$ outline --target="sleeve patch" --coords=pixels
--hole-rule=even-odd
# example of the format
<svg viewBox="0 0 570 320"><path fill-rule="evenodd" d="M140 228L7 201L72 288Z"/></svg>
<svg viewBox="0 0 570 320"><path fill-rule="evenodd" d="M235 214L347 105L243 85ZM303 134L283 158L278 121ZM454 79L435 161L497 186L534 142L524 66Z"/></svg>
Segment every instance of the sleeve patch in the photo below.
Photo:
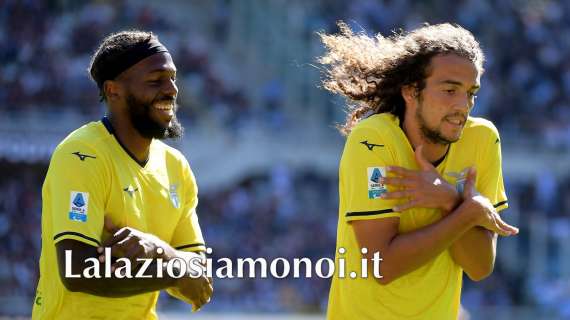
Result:
<svg viewBox="0 0 570 320"><path fill-rule="evenodd" d="M386 186L384 184L380 183L380 179L386 175L385 167L368 167L367 170L368 194L368 199L379 199L382 194L387 192Z"/></svg>
<svg viewBox="0 0 570 320"><path fill-rule="evenodd" d="M88 192L71 191L70 196L69 220L83 222L87 222L87 221L89 194Z"/></svg>

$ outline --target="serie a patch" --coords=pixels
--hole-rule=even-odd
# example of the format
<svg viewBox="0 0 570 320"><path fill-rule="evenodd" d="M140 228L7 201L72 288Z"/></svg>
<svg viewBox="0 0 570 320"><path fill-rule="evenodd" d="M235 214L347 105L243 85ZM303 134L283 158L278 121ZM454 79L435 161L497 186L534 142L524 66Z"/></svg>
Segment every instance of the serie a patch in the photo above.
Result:
<svg viewBox="0 0 570 320"><path fill-rule="evenodd" d="M387 188L384 184L380 183L380 179L386 175L385 167L368 167L367 170L368 192L368 199L375 199L379 198L382 194L387 192Z"/></svg>
<svg viewBox="0 0 570 320"><path fill-rule="evenodd" d="M69 220L75 221L86 222L87 220L89 193L85 192L71 191L70 196L70 203Z"/></svg>

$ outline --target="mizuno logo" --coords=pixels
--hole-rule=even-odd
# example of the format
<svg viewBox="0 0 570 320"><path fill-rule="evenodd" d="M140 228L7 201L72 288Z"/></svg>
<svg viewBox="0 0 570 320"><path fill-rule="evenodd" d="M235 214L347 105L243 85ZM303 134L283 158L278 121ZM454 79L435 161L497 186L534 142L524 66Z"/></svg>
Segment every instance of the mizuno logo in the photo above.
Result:
<svg viewBox="0 0 570 320"><path fill-rule="evenodd" d="M96 157L94 156L89 155L85 154L82 154L78 151L71 154L78 156L81 161L83 161L87 158L91 158L96 159Z"/></svg>
<svg viewBox="0 0 570 320"><path fill-rule="evenodd" d="M495 142L495 144L500 143L500 141L498 137Z"/></svg>
<svg viewBox="0 0 570 320"><path fill-rule="evenodd" d="M131 198L135 192L138 191L138 188L135 188L129 185L129 186L123 189L123 191L124 191L128 193Z"/></svg>
<svg viewBox="0 0 570 320"><path fill-rule="evenodd" d="M366 140L361 142L359 142L367 147L369 151L373 151L373 148L376 147L384 147L384 145L375 144L371 143L367 143L369 142Z"/></svg>

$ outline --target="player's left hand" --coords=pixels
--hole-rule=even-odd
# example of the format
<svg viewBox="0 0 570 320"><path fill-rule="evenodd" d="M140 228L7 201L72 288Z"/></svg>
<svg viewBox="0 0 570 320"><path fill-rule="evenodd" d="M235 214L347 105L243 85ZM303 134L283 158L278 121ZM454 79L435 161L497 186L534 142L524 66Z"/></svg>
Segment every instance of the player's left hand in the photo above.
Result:
<svg viewBox="0 0 570 320"><path fill-rule="evenodd" d="M98 249L99 257L99 261L103 263L105 261L104 248L111 247L111 255L118 258L123 257L129 259L134 269L138 264L136 258L147 258L151 259L162 258L167 261L176 256L175 250L168 244L155 236L130 227L126 227L120 228L113 224L110 218L105 216L104 228L112 235L103 241ZM112 266L112 270L119 266L116 262Z"/></svg>
<svg viewBox="0 0 570 320"><path fill-rule="evenodd" d="M380 196L384 199L409 199L408 202L404 203L393 208L394 211L400 212L412 208L431 208L440 209L444 212L451 212L461 201L461 197L454 186L450 184L440 175L432 164L426 160L423 154L423 146L419 145L415 151L415 157L420 169L419 171L396 166L386 167L387 172L396 176L382 178L381 183L398 187L399 190L385 193Z"/></svg>

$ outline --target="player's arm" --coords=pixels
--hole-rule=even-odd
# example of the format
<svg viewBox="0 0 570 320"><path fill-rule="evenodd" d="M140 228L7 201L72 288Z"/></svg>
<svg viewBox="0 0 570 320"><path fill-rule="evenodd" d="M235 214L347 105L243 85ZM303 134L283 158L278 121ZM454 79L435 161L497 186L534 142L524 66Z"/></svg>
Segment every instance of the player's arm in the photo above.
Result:
<svg viewBox="0 0 570 320"><path fill-rule="evenodd" d="M174 231L169 243L175 249L182 255L191 256L198 254L205 258L206 245L203 237L196 210L198 202L198 187L193 173L187 160L182 155L180 159L182 169L183 183L180 187L182 198L181 202L183 213L180 218ZM186 301L184 295L175 288L171 288L166 290L169 295L181 300ZM211 286L213 286L212 278L208 278ZM213 292L211 292L208 301L212 295Z"/></svg>
<svg viewBox="0 0 570 320"><path fill-rule="evenodd" d="M130 228L118 228L113 225L109 218L105 218L105 227L111 235L97 248L78 241L66 239L56 244L60 277L68 290L107 297L123 297L165 289L172 289L179 293L179 298L193 305L193 309L197 310L208 303L213 290L211 280L203 276L191 278L190 273L199 271L190 269L197 264L190 262L193 258L200 263L204 258L200 254L176 250L155 236ZM136 259L141 258L149 259L153 261L144 271L145 278L136 278L117 277L114 270L122 265L116 262L112 264L111 277L89 278L82 276L85 269L93 267L93 262L87 262L89 258L99 262L99 270L105 270L105 256L103 248L110 248L112 257L128 258L134 268L131 273L135 275L141 266ZM179 279L171 277L166 267L166 262L176 258L185 261L187 274ZM173 274L177 275L182 273L180 264L173 264ZM66 273L77 275L81 277L68 277ZM165 262L158 265L157 258ZM162 250L160 254L156 253L158 248ZM65 260L70 258L70 262Z"/></svg>
<svg viewBox="0 0 570 320"><path fill-rule="evenodd" d="M491 231L481 227L476 227L467 232L450 247L450 253L454 261L463 268L471 280L478 281L482 280L490 275L493 271L496 254L496 248L497 234Z"/></svg>
<svg viewBox="0 0 570 320"><path fill-rule="evenodd" d="M383 260L380 271L382 278L376 279L382 284L387 284L400 277L418 268L451 246L451 244L472 228L476 226L482 226L504 235L508 235L515 232L514 228L504 223L496 213L487 211L481 209L483 199L477 195L475 188L475 171L471 171L466 183L464 193L465 200L451 213L439 221L435 223L408 233L398 234L399 218L394 217L381 219L353 221L352 224L355 234L360 246L368 248L368 253L364 256L371 261L374 253L379 252Z"/></svg>
<svg viewBox="0 0 570 320"><path fill-rule="evenodd" d="M474 228L468 232L451 246L450 253L455 262L463 268L471 279L477 281L485 278L492 273L496 256L496 252L497 234L483 228ZM477 188L480 192L487 200L485 206L487 210L494 210L498 212L507 208L508 204L504 188L501 166L502 160L499 134L496 128L492 127L485 133L491 133L482 141L487 142L481 156L480 163L481 167L478 181L477 182Z"/></svg>
<svg viewBox="0 0 570 320"><path fill-rule="evenodd" d="M444 216L453 210L463 200L456 190L440 176L436 169L423 157L421 146L416 149L416 160L421 170L415 171L398 167L390 168L398 177L386 178L385 183L403 188L403 190L388 193L384 195L386 199L408 198L408 202L395 208L396 211L403 211L413 207L434 208L440 209ZM450 249L450 253L455 262L461 266L472 280L480 280L489 275L493 269L496 252L496 234L482 227L473 227L453 243ZM485 197L479 195L481 210L496 211ZM490 173L486 170L481 180Z"/></svg>
<svg viewBox="0 0 570 320"><path fill-rule="evenodd" d="M59 273L62 282L68 290L75 292L82 292L99 296L110 297L125 297L159 290L183 284L177 283L177 279L168 276L164 266L160 266L163 270L164 277L160 278L156 277L158 267L156 263L151 264L148 268L145 274L153 277L140 279L136 278L117 278L113 272L111 272L111 277L91 278L84 277L83 273L86 268L94 266L91 262L87 262L91 258L98 260L99 256L97 248L75 240L66 239L56 243L58 261ZM102 275L106 267L100 260L99 269ZM70 275L82 275L79 277L67 277L66 272ZM66 252L68 251L67 256L71 258L66 262Z"/></svg>

